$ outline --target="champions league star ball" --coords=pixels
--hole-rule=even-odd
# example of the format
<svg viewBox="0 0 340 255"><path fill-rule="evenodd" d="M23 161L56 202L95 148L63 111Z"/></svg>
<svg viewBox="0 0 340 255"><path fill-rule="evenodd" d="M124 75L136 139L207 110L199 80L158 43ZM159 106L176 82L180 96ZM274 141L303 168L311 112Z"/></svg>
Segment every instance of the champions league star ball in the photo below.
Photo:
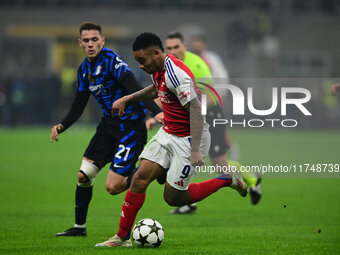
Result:
<svg viewBox="0 0 340 255"><path fill-rule="evenodd" d="M162 226L158 221L151 219L147 218L141 220L136 223L132 231L132 239L136 246L141 247L159 247L161 244L164 238L164 231Z"/></svg>

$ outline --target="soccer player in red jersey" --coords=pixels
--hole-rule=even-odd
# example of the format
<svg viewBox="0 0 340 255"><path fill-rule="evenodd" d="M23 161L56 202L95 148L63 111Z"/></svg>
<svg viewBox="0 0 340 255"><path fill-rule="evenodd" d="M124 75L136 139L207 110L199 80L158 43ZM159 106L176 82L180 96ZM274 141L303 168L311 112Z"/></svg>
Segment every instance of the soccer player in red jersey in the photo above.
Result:
<svg viewBox="0 0 340 255"><path fill-rule="evenodd" d="M112 114L123 115L126 104L139 100L155 99L158 95L162 103L165 123L148 143L140 156L140 167L132 179L131 185L125 196L118 230L117 234L105 242L96 244L97 247L110 246L108 247L119 246L131 247L130 234L137 214L144 202L146 190L149 184L167 170L167 177L164 190L164 199L170 206L181 206L200 201L222 188L228 186L237 190L244 197L247 193L247 188L245 183L238 172L223 174L216 178L199 183L190 183L195 174L195 167L205 164L203 158L208 154L210 143L209 125L205 121L204 117L201 113L200 95L194 80L194 76L188 67L181 61L171 55L166 55L159 37L151 33L143 33L136 38L133 47L134 58L139 62L139 67L151 75L153 84L135 93L126 96L114 102L112 106Z"/></svg>

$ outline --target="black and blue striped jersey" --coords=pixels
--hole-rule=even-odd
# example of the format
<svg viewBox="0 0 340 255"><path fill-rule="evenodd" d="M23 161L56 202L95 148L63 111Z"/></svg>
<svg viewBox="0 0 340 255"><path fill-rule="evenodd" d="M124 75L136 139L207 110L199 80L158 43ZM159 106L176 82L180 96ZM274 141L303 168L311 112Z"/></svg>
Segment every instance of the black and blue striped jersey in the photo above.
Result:
<svg viewBox="0 0 340 255"><path fill-rule="evenodd" d="M133 75L132 71L124 61L120 57L120 56L110 49L106 48L103 48L96 62L89 62L87 58L83 61L78 70L78 86L77 90L80 91L90 92L94 97L100 106L103 113L104 117L110 117L113 102L126 95L129 94L128 88L124 88L121 82L127 75ZM125 114L120 118L123 120L131 119L129 120L143 119L145 118L146 110L143 102L129 104L125 110Z"/></svg>

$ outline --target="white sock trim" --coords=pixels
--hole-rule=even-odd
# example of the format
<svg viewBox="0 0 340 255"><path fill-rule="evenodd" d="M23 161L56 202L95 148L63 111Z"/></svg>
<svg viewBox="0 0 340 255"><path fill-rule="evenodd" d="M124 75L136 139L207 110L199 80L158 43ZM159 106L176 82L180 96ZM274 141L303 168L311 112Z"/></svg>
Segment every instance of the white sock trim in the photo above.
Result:
<svg viewBox="0 0 340 255"><path fill-rule="evenodd" d="M74 223L74 227L79 228L86 228L86 223L81 225L75 224Z"/></svg>

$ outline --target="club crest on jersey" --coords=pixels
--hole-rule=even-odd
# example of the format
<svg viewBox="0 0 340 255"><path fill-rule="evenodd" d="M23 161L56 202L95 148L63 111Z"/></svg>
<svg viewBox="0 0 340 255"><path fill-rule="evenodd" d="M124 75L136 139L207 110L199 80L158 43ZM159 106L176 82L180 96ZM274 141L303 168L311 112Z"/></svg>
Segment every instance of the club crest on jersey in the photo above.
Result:
<svg viewBox="0 0 340 255"><path fill-rule="evenodd" d="M170 103L170 101L168 97L169 97L168 93L163 91L158 90L158 96L162 102L166 103Z"/></svg>
<svg viewBox="0 0 340 255"><path fill-rule="evenodd" d="M88 77L87 77L90 82L90 83L95 84L96 80L95 77L90 74L89 73Z"/></svg>

